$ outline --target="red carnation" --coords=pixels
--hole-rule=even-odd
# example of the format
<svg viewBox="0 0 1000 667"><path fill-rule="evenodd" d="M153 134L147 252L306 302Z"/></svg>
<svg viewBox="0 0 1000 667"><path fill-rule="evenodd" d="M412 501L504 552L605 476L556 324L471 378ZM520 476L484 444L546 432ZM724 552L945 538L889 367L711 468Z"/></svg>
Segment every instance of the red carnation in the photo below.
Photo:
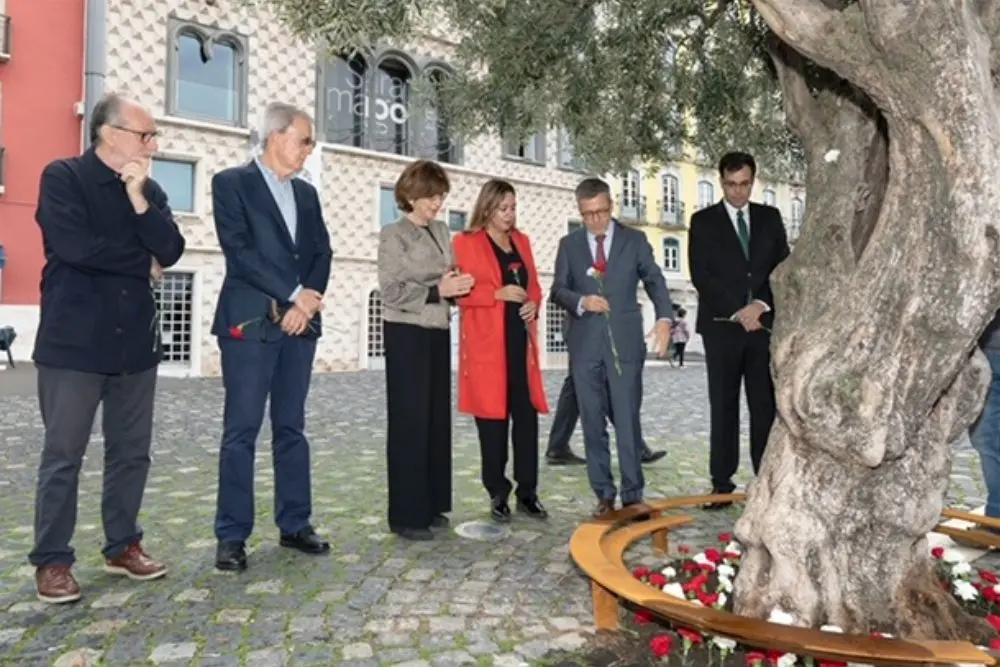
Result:
<svg viewBox="0 0 1000 667"><path fill-rule="evenodd" d="M987 614L985 619L996 631L1000 632L1000 616L993 614Z"/></svg>
<svg viewBox="0 0 1000 667"><path fill-rule="evenodd" d="M593 265L593 269L600 274L603 275L607 272L607 264L606 260L596 260Z"/></svg>
<svg viewBox="0 0 1000 667"><path fill-rule="evenodd" d="M846 667L847 663L838 661L832 661L819 660L817 663L818 667Z"/></svg>
<svg viewBox="0 0 1000 667"><path fill-rule="evenodd" d="M931 556L935 559L941 559L944 554L944 548L939 546L935 547L931 550Z"/></svg>
<svg viewBox="0 0 1000 667"><path fill-rule="evenodd" d="M752 651L745 654L745 659L747 667L758 667L766 660L766 656L763 652L757 651Z"/></svg>
<svg viewBox="0 0 1000 667"><path fill-rule="evenodd" d="M672 638L668 635L662 634L653 637L650 642L650 647L652 651L657 658L664 658L670 653L672 646Z"/></svg>
<svg viewBox="0 0 1000 667"><path fill-rule="evenodd" d="M653 622L654 618L653 614L647 610L641 609L635 613L635 618L636 622L640 625L645 625Z"/></svg>
<svg viewBox="0 0 1000 667"><path fill-rule="evenodd" d="M682 637L685 641L689 642L693 645L698 645L702 643L703 639L699 633L685 628L679 628L677 631L678 635Z"/></svg>
<svg viewBox="0 0 1000 667"><path fill-rule="evenodd" d="M978 572L980 579L987 582L991 584L995 584L1000 582L996 574L988 570L980 569Z"/></svg>
<svg viewBox="0 0 1000 667"><path fill-rule="evenodd" d="M733 534L730 532L724 532L717 535L720 542L727 544L733 540Z"/></svg>
<svg viewBox="0 0 1000 667"><path fill-rule="evenodd" d="M650 575L648 579L648 583L653 586L660 588L665 587L668 581L667 578L663 575L659 573L655 573Z"/></svg>
<svg viewBox="0 0 1000 667"><path fill-rule="evenodd" d="M679 545L678 548L678 553L681 554L689 554L691 550L689 546L683 545Z"/></svg>
<svg viewBox="0 0 1000 667"><path fill-rule="evenodd" d="M721 553L717 549L711 548L707 548L704 553L705 557L712 563L717 564L721 562L723 558Z"/></svg>
<svg viewBox="0 0 1000 667"><path fill-rule="evenodd" d="M633 576L638 579L644 578L650 575L651 571L645 567L637 567L633 572Z"/></svg>
<svg viewBox="0 0 1000 667"><path fill-rule="evenodd" d="M242 328L234 325L229 327L228 332L231 338L241 340L245 338L244 333Z"/></svg>
<svg viewBox="0 0 1000 667"><path fill-rule="evenodd" d="M1000 650L1000 638L996 638L990 641L990 649L993 650Z"/></svg>

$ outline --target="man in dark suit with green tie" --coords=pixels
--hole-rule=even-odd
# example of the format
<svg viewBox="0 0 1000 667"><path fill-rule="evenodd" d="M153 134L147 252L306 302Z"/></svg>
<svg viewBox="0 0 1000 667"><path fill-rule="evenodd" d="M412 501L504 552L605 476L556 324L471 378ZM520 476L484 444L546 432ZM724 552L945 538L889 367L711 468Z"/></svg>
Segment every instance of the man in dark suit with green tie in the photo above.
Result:
<svg viewBox="0 0 1000 667"><path fill-rule="evenodd" d="M723 201L696 212L691 219L688 250L692 281L700 297L695 330L702 336L707 369L710 409L710 470L713 493L731 493L735 488L732 478L739 466L740 386L744 381L750 418L750 452L755 475L758 470L775 416L774 390L770 370L770 332L774 317L774 300L770 284L771 273L790 254L785 228L778 208L749 202L757 169L755 159L747 153L731 152L721 158L718 166L724 193ZM728 503L710 504L709 509L724 508Z"/></svg>

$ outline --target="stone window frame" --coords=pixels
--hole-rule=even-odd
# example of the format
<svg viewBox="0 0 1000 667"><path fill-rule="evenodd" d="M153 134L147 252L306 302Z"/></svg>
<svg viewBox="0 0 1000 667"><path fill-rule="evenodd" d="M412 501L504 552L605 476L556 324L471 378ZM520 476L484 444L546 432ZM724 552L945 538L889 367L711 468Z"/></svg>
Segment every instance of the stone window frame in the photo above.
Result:
<svg viewBox="0 0 1000 667"><path fill-rule="evenodd" d="M317 59L315 88L316 96L315 120L317 137L323 142L335 146L348 146L380 154L429 159L446 164L461 165L464 160L464 143L459 139L450 135L452 161L441 160L437 150L424 150L414 138L413 127L423 127L425 116L423 105L419 105L409 117L408 138L405 153L389 153L373 148L371 139L375 120L373 116L369 116L360 140L351 144L326 141L326 96L325 85L327 70L333 58L343 58L348 61L359 59L365 63L364 82L366 95L370 98L374 97L375 74L385 61L389 60L408 68L412 83L433 74L448 76L454 75L454 68L438 58L418 58L400 49L392 47L378 47L349 54L325 56L321 51Z"/></svg>
<svg viewBox="0 0 1000 667"><path fill-rule="evenodd" d="M208 25L170 15L167 22L168 30L165 87L165 112L169 116L213 124L244 128L248 126L249 54L249 37L233 29L222 28L217 25ZM203 42L222 43L232 47L235 51L237 72L236 85L237 112L235 119L228 119L191 113L178 109L176 97L176 85L179 72L178 55L178 38L185 33L194 36Z"/></svg>

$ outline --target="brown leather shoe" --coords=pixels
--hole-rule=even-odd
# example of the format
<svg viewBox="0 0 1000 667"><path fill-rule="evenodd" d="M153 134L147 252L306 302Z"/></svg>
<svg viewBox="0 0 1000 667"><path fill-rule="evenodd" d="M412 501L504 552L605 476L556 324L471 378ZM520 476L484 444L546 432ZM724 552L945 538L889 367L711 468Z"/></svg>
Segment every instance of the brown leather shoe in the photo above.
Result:
<svg viewBox="0 0 1000 667"><path fill-rule="evenodd" d="M61 604L78 601L81 597L81 591L68 566L44 566L36 569L35 579L36 583L36 597L43 602L53 604Z"/></svg>
<svg viewBox="0 0 1000 667"><path fill-rule="evenodd" d="M104 568L106 572L126 576L133 580L144 581L160 578L167 573L167 566L151 558L146 554L139 543L135 542L127 547L123 553L115 558L107 560Z"/></svg>
<svg viewBox="0 0 1000 667"><path fill-rule="evenodd" d="M610 514L615 513L615 501L612 499L600 499L593 513L593 517L596 519L601 519L608 518Z"/></svg>

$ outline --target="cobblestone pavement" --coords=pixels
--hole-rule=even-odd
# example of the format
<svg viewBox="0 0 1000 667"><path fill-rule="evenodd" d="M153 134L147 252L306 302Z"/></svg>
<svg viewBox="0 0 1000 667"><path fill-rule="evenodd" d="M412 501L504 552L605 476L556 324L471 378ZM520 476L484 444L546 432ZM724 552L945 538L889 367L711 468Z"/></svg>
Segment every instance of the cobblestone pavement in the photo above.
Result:
<svg viewBox="0 0 1000 667"><path fill-rule="evenodd" d="M553 516L545 524L518 517L496 542L467 539L452 533L431 543L405 543L388 535L384 517L384 378L379 372L315 376L309 405L308 428L313 450L314 523L334 544L330 557L309 557L278 548L272 518L270 448L261 446L257 462L258 524L250 545L251 570L240 575L214 573L212 528L222 392L219 380L161 380L157 401L153 464L142 517L150 553L169 562L171 573L162 580L142 584L111 577L101 570L100 482L101 446L99 422L81 480L80 516L74 544L79 560L75 570L86 597L75 605L52 609L34 600L32 568L25 562L32 538L33 487L41 434L30 369L0 373L0 665L199 665L203 667L230 665L531 665L553 650L579 650L592 632L588 589L567 556L567 538L594 505L583 468L542 468L542 497ZM707 407L703 366L697 363L686 368L650 367L647 372L643 427L651 447L669 449L669 457L646 469L650 497L706 491ZM474 425L468 417L457 416L454 433L454 524L487 520L487 500L479 482L479 458ZM983 494L976 455L960 443L951 494L957 503L976 505ZM697 528L686 528L680 539L694 545L730 527L736 514L700 516ZM563 375L552 371L545 378L553 404ZM548 434L549 417L542 420L543 437Z"/></svg>

